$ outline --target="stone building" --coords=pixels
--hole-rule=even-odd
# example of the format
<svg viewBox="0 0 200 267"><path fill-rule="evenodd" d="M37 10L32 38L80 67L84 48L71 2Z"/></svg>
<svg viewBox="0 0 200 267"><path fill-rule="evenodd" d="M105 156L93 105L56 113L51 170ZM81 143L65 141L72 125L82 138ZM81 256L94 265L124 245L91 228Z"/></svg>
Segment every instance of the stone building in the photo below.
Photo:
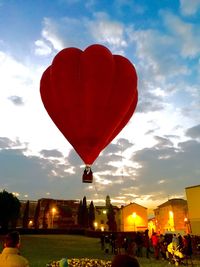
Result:
<svg viewBox="0 0 200 267"><path fill-rule="evenodd" d="M79 205L79 201L75 200L61 200L55 199L43 198L38 200L40 203L40 208L39 223L41 229L43 226L44 217L46 217L45 219L47 224L46 228L64 228L68 227L75 226L77 225L77 221L78 213L77 213ZM48 212L45 212L45 208L46 210Z"/></svg>
<svg viewBox="0 0 200 267"><path fill-rule="evenodd" d="M107 222L108 221L107 216L107 210L106 206L95 206L95 221L94 226L95 230L108 231L108 227ZM117 225L117 230L119 230L119 208L115 206L113 206L113 209L115 214L115 218Z"/></svg>
<svg viewBox="0 0 200 267"><path fill-rule="evenodd" d="M183 199L173 198L175 199L170 199L166 202L160 205L154 210L155 218L155 227L156 227L155 231L161 234L163 234L167 232L175 232L175 231L179 232L183 234L188 232L185 222L188 217L188 210L187 201Z"/></svg>
<svg viewBox="0 0 200 267"><path fill-rule="evenodd" d="M148 227L148 223L147 208L135 203L131 203L125 206L122 206L120 210L119 209L120 215L120 231L143 231L147 229Z"/></svg>
<svg viewBox="0 0 200 267"><path fill-rule="evenodd" d="M28 215L29 219L29 223L28 227L31 228L33 227L33 221L35 212L36 204L37 206L37 201L29 201L29 213ZM17 223L17 227L22 227L23 223L23 219L24 213L28 200L20 200L21 207L20 208L20 216Z"/></svg>

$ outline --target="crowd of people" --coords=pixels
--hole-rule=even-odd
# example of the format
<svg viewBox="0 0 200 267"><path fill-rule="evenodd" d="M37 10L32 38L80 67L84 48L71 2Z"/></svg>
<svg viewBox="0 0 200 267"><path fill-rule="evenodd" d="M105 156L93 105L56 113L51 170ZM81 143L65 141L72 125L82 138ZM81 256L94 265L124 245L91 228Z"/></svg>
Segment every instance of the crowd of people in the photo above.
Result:
<svg viewBox="0 0 200 267"><path fill-rule="evenodd" d="M177 251L181 252L185 259L191 259L193 252L192 244L192 240L190 234L182 235L180 233L176 234L167 234L163 235L163 234L158 235L155 231L150 237L147 229L143 232L134 232L129 234L125 233L120 233L107 235L101 234L101 249L105 251L105 253L120 254L124 253L132 256L149 258L152 257L158 260L160 259L169 260L169 261L174 257L173 252Z"/></svg>
<svg viewBox="0 0 200 267"><path fill-rule="evenodd" d="M169 260L169 262L175 261L173 263L181 261L183 258L187 260L190 259L192 263L192 256L193 252L192 245L192 240L189 234L183 236L180 234L173 234L158 235L157 233L153 233L151 237L150 237L147 229L143 232L121 233L113 233L106 235L102 233L101 238L101 249L106 253L110 253L114 255L112 262L112 267L139 267L139 263L137 258L142 257L148 258L153 257L158 260L159 259ZM15 231L6 235L4 243L4 247L2 252L0 255L0 267L30 267L27 259L20 255L20 237L19 232Z"/></svg>
<svg viewBox="0 0 200 267"><path fill-rule="evenodd" d="M20 236L19 232L15 231L8 233L5 237L4 243L4 247L2 252L0 255L0 266L3 267L29 267L29 263L27 259L21 255L20 254ZM138 260L136 258L126 254L123 255L118 255L114 256L112 261L111 263L111 267L140 267ZM65 261L65 265L61 265L63 266L67 266L67 261Z"/></svg>

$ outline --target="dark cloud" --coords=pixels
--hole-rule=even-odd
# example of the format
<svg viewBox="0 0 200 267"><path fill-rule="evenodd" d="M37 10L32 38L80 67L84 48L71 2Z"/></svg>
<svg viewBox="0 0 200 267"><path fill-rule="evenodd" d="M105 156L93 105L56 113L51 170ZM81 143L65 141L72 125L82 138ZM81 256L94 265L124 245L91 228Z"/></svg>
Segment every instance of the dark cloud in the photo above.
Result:
<svg viewBox="0 0 200 267"><path fill-rule="evenodd" d="M68 163L72 166L79 166L83 164L84 164L82 160L78 154L74 149L72 149L69 151L69 155L68 153L67 159Z"/></svg>
<svg viewBox="0 0 200 267"><path fill-rule="evenodd" d="M50 157L60 158L63 157L63 154L59 151L55 149L49 150L44 150L46 149L40 151L40 153L41 155L47 158Z"/></svg>
<svg viewBox="0 0 200 267"><path fill-rule="evenodd" d="M186 142L180 142L176 148L167 137L155 136L157 144L152 147L143 149L136 151L130 160L132 164L126 165L120 156L119 151L119 144L112 144L108 146L107 150L113 153L102 153L97 159L92 166L94 177L94 184L82 184L82 177L84 165L75 150L71 149L68 156L64 160L58 150L43 150L43 155L49 155L49 158L43 158L35 156L27 156L24 149L10 149L16 143L6 138L0 138L2 148L0 151L0 173L1 189L5 189L12 192L19 192L21 195L28 194L29 199L37 199L45 196L46 191L50 193L49 197L69 199L82 198L85 194L88 199L104 199L107 194L114 198L118 198L120 204L120 198L124 201L134 201L140 198L147 198L152 201L174 195L184 195L184 189L188 186L195 185L199 179L200 168L199 164L200 152L200 143L194 140L190 140ZM130 144L124 139L123 142L129 147ZM58 156L54 159L51 155ZM120 172L119 165L121 166ZM104 179L106 183L103 183Z"/></svg>
<svg viewBox="0 0 200 267"><path fill-rule="evenodd" d="M128 139L122 138L121 138L117 140L117 144L119 144L122 150L123 151L124 151L129 148L133 146L133 142L132 144Z"/></svg>
<svg viewBox="0 0 200 267"><path fill-rule="evenodd" d="M80 167L76 169L76 173L69 173L68 171L70 168L69 164L62 164L55 160L42 159L42 158L34 156L27 156L23 154L23 150L5 149L0 150L0 182L1 180L0 188L1 190L5 189L10 192L19 192L20 194L19 198L23 198L26 193L30 199L38 199L47 196L46 193L51 193L47 197L66 199L74 199L74 195L81 198L83 189L81 185L82 181L82 171Z"/></svg>
<svg viewBox="0 0 200 267"><path fill-rule="evenodd" d="M193 138L200 138L200 124L195 126L191 128L189 128L186 132L186 136Z"/></svg>
<svg viewBox="0 0 200 267"><path fill-rule="evenodd" d="M154 136L154 139L158 142L156 146L158 147L159 146L160 147L173 146L173 142L172 142L167 138L156 136Z"/></svg>
<svg viewBox="0 0 200 267"><path fill-rule="evenodd" d="M0 137L0 150L1 148L3 149L12 147L21 145L20 141L18 140L13 141L6 137Z"/></svg>
<svg viewBox="0 0 200 267"><path fill-rule="evenodd" d="M10 96L8 99L15 105L19 106L24 105L23 98L18 96Z"/></svg>
<svg viewBox="0 0 200 267"><path fill-rule="evenodd" d="M121 148L119 144L114 144L113 143L109 144L102 152L102 155L106 156L107 155L113 154L120 153L122 148Z"/></svg>
<svg viewBox="0 0 200 267"><path fill-rule="evenodd" d="M145 90L144 91L142 87L140 87L140 92L139 99L136 111L140 113L145 113L154 111L158 111L164 109L164 105L163 100L161 97L156 96L152 93L149 91Z"/></svg>
<svg viewBox="0 0 200 267"><path fill-rule="evenodd" d="M184 193L184 188L191 185L196 184L199 178L200 168L199 164L200 152L200 143L196 141L191 141L183 142L178 144L178 148L172 147L169 141L170 146L166 146L167 141L164 142L150 148L146 148L136 152L132 159L134 161L138 163L141 167L137 169L137 181L139 182L140 186L141 193L149 194L162 191L167 195L170 195Z"/></svg>

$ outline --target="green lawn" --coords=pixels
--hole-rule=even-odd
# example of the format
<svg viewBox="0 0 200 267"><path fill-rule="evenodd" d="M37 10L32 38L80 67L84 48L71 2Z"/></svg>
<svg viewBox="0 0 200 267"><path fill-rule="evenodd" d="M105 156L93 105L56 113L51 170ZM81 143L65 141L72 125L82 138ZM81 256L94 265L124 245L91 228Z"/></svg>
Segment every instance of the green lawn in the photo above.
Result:
<svg viewBox="0 0 200 267"><path fill-rule="evenodd" d="M26 257L29 261L31 267L45 267L47 263L53 260L59 260L64 257L71 258L87 258L112 259L113 255L109 254L105 254L100 247L100 240L96 238L92 238L88 237L72 235L21 235L22 242L21 249L21 254ZM142 267L164 267L169 266L168 262L160 260L158 261L151 259L139 258L140 263ZM196 260L195 265L196 266L200 267ZM2 249L2 241L1 243L1 251Z"/></svg>

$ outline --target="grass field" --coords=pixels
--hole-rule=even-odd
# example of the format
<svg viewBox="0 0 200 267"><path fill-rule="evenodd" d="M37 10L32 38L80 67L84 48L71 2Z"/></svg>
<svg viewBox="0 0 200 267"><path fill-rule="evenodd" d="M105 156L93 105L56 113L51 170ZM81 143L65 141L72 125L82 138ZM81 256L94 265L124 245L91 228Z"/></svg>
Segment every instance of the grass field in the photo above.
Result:
<svg viewBox="0 0 200 267"><path fill-rule="evenodd" d="M59 260L64 257L71 258L91 258L111 260L113 255L109 254L105 254L105 252L101 250L100 245L100 240L96 238L92 238L83 236L69 235L22 235L21 238L21 254L26 257L29 261L31 267L45 267L47 263L53 260ZM141 267L165 267L170 265L167 261L143 258L139 258L139 260ZM200 267L200 263L193 261L194 266ZM1 243L1 251L2 249L2 241Z"/></svg>

